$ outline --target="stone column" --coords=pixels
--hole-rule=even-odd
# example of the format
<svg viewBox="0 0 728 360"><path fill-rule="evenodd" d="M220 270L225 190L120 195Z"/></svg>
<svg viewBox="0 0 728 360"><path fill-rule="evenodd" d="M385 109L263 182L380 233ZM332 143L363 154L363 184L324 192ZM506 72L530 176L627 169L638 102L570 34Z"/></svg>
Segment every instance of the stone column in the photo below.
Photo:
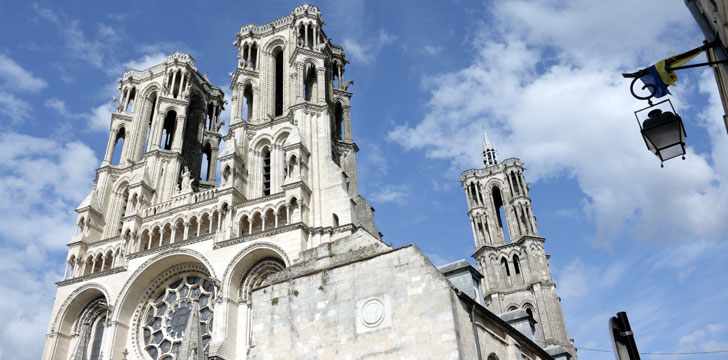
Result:
<svg viewBox="0 0 728 360"><path fill-rule="evenodd" d="M69 261L66 261L65 265L64 276L63 275L63 280L66 280L68 275L69 263Z"/></svg>
<svg viewBox="0 0 728 360"><path fill-rule="evenodd" d="M188 238L189 227L189 223L188 221L184 221L183 224L184 228L183 233L183 240L189 239Z"/></svg>
<svg viewBox="0 0 728 360"><path fill-rule="evenodd" d="M106 151L101 165L102 167L111 164L112 157L113 155L113 151L117 134L117 130L116 129L112 130L111 130L109 139L107 145Z"/></svg>
<svg viewBox="0 0 728 360"><path fill-rule="evenodd" d="M218 147L213 147L215 148L211 148L211 152L209 166L208 176L207 181L212 181L214 182L216 178L216 170L218 153L219 149Z"/></svg>
<svg viewBox="0 0 728 360"><path fill-rule="evenodd" d="M352 141L351 132L350 110L351 106L348 105L346 105L342 107L344 117L345 135L345 140Z"/></svg>
<svg viewBox="0 0 728 360"><path fill-rule="evenodd" d="M252 44L247 44L247 51L246 68L252 67L252 57L251 59Z"/></svg>
<svg viewBox="0 0 728 360"><path fill-rule="evenodd" d="M156 120L152 123L152 129L150 133L151 148L150 150L160 150L161 135L164 119L164 114L161 112L157 112L155 118L156 116Z"/></svg>
<svg viewBox="0 0 728 360"><path fill-rule="evenodd" d="M305 41L304 42L304 48L309 48L308 41L308 34L309 24L305 24L304 37Z"/></svg>
<svg viewBox="0 0 728 360"><path fill-rule="evenodd" d="M278 221L278 213L276 210L274 213L274 228L277 228L279 226Z"/></svg>
<svg viewBox="0 0 728 360"><path fill-rule="evenodd" d="M172 151L181 152L182 148L183 139L185 120L185 115L177 115L176 122L175 131L172 143Z"/></svg>
<svg viewBox="0 0 728 360"><path fill-rule="evenodd" d="M256 87L253 87L253 109L251 119L247 120L251 123L254 123L252 119L258 119L258 115L260 112L260 105L261 101L260 96L260 89L258 86L254 86Z"/></svg>
<svg viewBox="0 0 728 360"><path fill-rule="evenodd" d="M317 103L320 104L325 103L325 68L317 68Z"/></svg>
<svg viewBox="0 0 728 360"><path fill-rule="evenodd" d="M173 98L175 98L177 97L175 93L175 87L176 83L177 71L173 70L172 80L170 88L171 94Z"/></svg>
<svg viewBox="0 0 728 360"><path fill-rule="evenodd" d="M473 233L474 238L476 242L476 247L479 247L479 238L477 232L476 234L475 221L473 217L470 217L471 223L471 229Z"/></svg>

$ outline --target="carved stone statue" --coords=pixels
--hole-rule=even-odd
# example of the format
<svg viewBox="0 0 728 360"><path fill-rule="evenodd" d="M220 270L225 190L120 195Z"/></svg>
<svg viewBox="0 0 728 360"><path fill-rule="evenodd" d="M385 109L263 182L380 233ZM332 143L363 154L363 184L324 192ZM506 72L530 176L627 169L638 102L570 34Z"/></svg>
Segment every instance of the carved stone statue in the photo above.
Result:
<svg viewBox="0 0 728 360"><path fill-rule="evenodd" d="M188 193L193 192L192 185L193 180L190 173L189 168L185 166L183 171L181 175L181 182L178 188L178 194L184 194Z"/></svg>
<svg viewBox="0 0 728 360"><path fill-rule="evenodd" d="M350 80L342 83L342 86L341 86L344 91L347 91L348 87L354 84L354 80Z"/></svg>
<svg viewBox="0 0 728 360"><path fill-rule="evenodd" d="M120 100L115 97L113 97L113 102L117 104L116 105L117 113L121 113L123 109L123 104Z"/></svg>

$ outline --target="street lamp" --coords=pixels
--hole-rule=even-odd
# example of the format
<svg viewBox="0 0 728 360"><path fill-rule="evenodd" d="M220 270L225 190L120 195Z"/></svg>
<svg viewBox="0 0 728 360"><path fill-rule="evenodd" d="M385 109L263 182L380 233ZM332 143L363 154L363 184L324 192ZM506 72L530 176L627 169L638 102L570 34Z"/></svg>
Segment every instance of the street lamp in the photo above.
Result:
<svg viewBox="0 0 728 360"><path fill-rule="evenodd" d="M676 114L674 108L668 99L634 112L647 148L661 160L661 168L663 166L662 162L680 156L685 160L685 141L686 135L682 120L680 116ZM663 111L659 106L665 104L669 104L672 111ZM640 114L643 114L647 111L647 118L640 124Z"/></svg>
<svg viewBox="0 0 728 360"><path fill-rule="evenodd" d="M727 60L713 61L698 64L684 65L702 52L722 44L717 40L689 51L660 61L654 65L633 73L623 73L623 77L633 79L630 86L630 91L635 98L648 101L649 106L634 112L647 148L661 160L661 167L665 167L662 162L680 156L685 160L685 142L686 134L681 117L677 115L670 101L666 100L656 104L652 104L652 98L659 98L669 94L668 85L676 85L677 76L674 71L683 69L727 63ZM644 85L640 90L649 90L647 95L638 95L633 87L640 79ZM640 122L639 113L647 112L647 118ZM669 104L670 112L658 107L663 104L665 108Z"/></svg>

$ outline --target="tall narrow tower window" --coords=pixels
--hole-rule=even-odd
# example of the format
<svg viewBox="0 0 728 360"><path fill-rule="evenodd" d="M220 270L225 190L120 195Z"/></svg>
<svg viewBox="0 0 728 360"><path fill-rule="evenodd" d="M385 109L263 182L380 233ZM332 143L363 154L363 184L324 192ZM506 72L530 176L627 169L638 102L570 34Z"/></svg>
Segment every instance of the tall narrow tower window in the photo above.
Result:
<svg viewBox="0 0 728 360"><path fill-rule="evenodd" d="M266 196L271 194L271 176L270 172L271 168L271 159L270 148L266 146L262 153L262 165L263 191L263 195Z"/></svg>
<svg viewBox="0 0 728 360"><path fill-rule="evenodd" d="M112 158L112 164L118 165L121 161L124 146L125 138L125 130L122 126L118 131L116 136Z"/></svg>
<svg viewBox="0 0 728 360"><path fill-rule="evenodd" d="M478 205L477 199L477 195L476 190L474 183L471 183L470 186L470 192L471 198L473 205Z"/></svg>
<svg viewBox="0 0 728 360"><path fill-rule="evenodd" d="M335 127L334 136L336 140L343 140L343 111L341 103L337 102L334 113L334 125Z"/></svg>
<svg viewBox="0 0 728 360"><path fill-rule="evenodd" d="M123 219L126 213L127 205L128 203L129 193L128 189L125 189L121 196L120 202L121 200L121 202L119 218L118 231L119 234L121 234L123 225Z"/></svg>
<svg viewBox="0 0 728 360"><path fill-rule="evenodd" d="M317 82L316 69L314 65L307 63L305 68L304 79L304 100L307 101L318 100L313 97L313 95L316 91Z"/></svg>
<svg viewBox="0 0 728 360"><path fill-rule="evenodd" d="M506 277L510 277L510 272L507 261L505 257L504 256L501 260L501 262L503 273Z"/></svg>
<svg viewBox="0 0 728 360"><path fill-rule="evenodd" d="M515 274L519 274L521 273L519 263L519 258L515 253L513 256L513 260L514 272Z"/></svg>
<svg viewBox="0 0 728 360"><path fill-rule="evenodd" d="M164 121L162 135L160 142L161 147L166 150L171 150L176 124L176 119L177 115L175 111L171 111L165 116Z"/></svg>
<svg viewBox="0 0 728 360"><path fill-rule="evenodd" d="M503 203L501 192L499 188L494 186L492 190L492 197L496 213L499 228L503 233L505 242L508 243L510 239L508 228L507 226L504 226L504 219L506 219L506 216L504 208Z"/></svg>
<svg viewBox="0 0 728 360"><path fill-rule="evenodd" d="M274 97L274 115L277 116L283 115L283 51L281 47L277 47L273 52L274 66L274 89L273 93Z"/></svg>
<svg viewBox="0 0 728 360"><path fill-rule="evenodd" d="M143 150L143 153L146 153L149 149L149 145L150 137L152 129L152 123L154 116L157 99L157 94L158 93L154 92L145 99L145 106L144 110L145 112L144 119L147 119L147 124L145 142Z"/></svg>
<svg viewBox="0 0 728 360"><path fill-rule="evenodd" d="M242 118L246 121L250 121L252 117L253 109L253 94L252 87L250 83L245 85L243 93L244 101L243 100Z"/></svg>
<svg viewBox="0 0 728 360"><path fill-rule="evenodd" d="M202 162L200 177L200 181L208 181L210 178L210 169L212 158L211 159L212 153L211 148L209 142L203 147Z"/></svg>

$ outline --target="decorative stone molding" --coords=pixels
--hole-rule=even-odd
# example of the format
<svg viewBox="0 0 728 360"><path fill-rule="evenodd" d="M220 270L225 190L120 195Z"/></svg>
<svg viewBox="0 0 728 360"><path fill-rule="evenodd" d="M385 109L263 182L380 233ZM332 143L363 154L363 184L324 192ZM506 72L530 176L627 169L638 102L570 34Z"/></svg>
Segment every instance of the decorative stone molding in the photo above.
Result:
<svg viewBox="0 0 728 360"><path fill-rule="evenodd" d="M64 316L67 309L70 303L75 300L78 295L83 292L89 289L94 289L100 291L106 299L108 304L110 300L108 290L104 286L98 283L89 283L83 285L75 290L70 294L59 308L59 310L51 323L50 328L50 333L55 333L57 324L61 317Z"/></svg>
<svg viewBox="0 0 728 360"><path fill-rule="evenodd" d="M127 270L125 266L120 266L115 268L114 268L82 276L70 279L57 282L56 283L57 286L60 287L66 286L86 281L93 279L115 274L122 272Z"/></svg>
<svg viewBox="0 0 728 360"><path fill-rule="evenodd" d="M213 247L214 250L225 247L262 238L276 235L300 229L307 233L309 232L307 226L301 222L283 226L282 226L269 230L267 230L252 234L242 236L228 240L216 243Z"/></svg>

